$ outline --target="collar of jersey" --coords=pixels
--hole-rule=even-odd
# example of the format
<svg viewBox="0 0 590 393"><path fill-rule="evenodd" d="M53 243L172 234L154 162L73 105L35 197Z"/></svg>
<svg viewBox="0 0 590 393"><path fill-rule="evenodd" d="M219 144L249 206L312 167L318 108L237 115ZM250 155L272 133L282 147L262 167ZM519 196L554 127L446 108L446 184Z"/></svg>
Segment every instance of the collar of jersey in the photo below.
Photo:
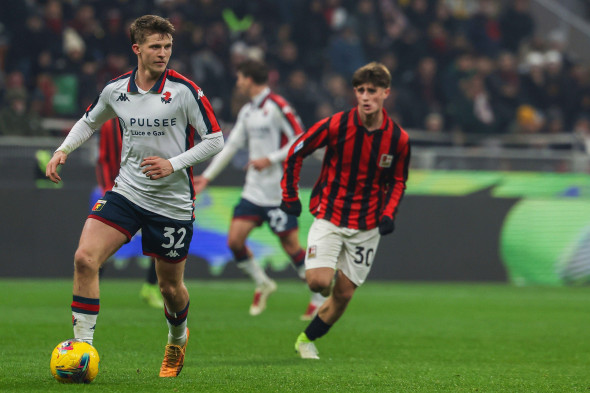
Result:
<svg viewBox="0 0 590 393"><path fill-rule="evenodd" d="M354 107L353 111L354 113L354 121L356 126L361 128L367 132L372 133L378 131L382 131L386 130L388 125L389 119L389 117L385 108L382 108L383 116L383 122L380 128L372 131L369 131L365 128L360 119L360 116L358 111L358 107Z"/></svg>
<svg viewBox="0 0 590 393"><path fill-rule="evenodd" d="M166 79L169 69L167 68L160 76L156 83L150 88L149 92L156 93L160 94L163 90ZM138 67L134 67L136 68L133 70L127 86L127 92L132 93L139 93L138 87L135 82L136 72L137 74Z"/></svg>
<svg viewBox="0 0 590 393"><path fill-rule="evenodd" d="M251 100L253 107L261 107L263 103L270 93L270 88L266 87L257 95L252 98Z"/></svg>

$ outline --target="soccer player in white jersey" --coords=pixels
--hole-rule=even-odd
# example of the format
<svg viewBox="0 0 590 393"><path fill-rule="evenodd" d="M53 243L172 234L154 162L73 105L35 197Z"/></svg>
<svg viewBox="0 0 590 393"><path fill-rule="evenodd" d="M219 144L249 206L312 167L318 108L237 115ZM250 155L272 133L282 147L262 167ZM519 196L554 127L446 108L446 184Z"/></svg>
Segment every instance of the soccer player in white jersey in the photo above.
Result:
<svg viewBox="0 0 590 393"><path fill-rule="evenodd" d="M141 228L143 253L155 258L159 286L165 302L165 314L169 330L165 354L160 371L160 377L176 377L182 369L188 338L187 317L189 306L189 295L183 281L183 274L192 234L194 217L194 191L192 181L192 166L213 156L223 148L223 137L210 103L196 84L167 67L172 51L174 27L167 19L152 15L145 15L135 20L130 27L132 49L139 63L135 69L109 82L83 116L74 126L47 165L46 176L57 184L61 180L57 168L66 163L67 156L89 138L103 123L112 118L118 118L122 129L121 167L113 188L97 201L84 226L74 260L72 318L75 338L92 343L99 307L99 267ZM195 130L203 141L194 145Z"/></svg>
<svg viewBox="0 0 590 393"><path fill-rule="evenodd" d="M240 148L247 146L249 151L249 158L246 180L241 199L235 208L228 235L228 243L238 267L253 279L256 285L253 301L249 311L251 315L258 315L265 310L268 296L277 289L276 283L270 279L254 258L253 254L246 244L247 238L252 230L266 221L271 229L279 238L282 247L289 256L300 277L305 279L305 252L299 243L297 218L280 210L281 192L282 164L293 141L303 133L303 127L297 115L284 98L272 92L268 86L268 68L263 62L249 58L238 65L236 86L239 92L251 99L241 109L223 151L215 157L202 175L195 177L195 192L200 193L222 171ZM314 294L302 319L311 320L325 299L319 294Z"/></svg>

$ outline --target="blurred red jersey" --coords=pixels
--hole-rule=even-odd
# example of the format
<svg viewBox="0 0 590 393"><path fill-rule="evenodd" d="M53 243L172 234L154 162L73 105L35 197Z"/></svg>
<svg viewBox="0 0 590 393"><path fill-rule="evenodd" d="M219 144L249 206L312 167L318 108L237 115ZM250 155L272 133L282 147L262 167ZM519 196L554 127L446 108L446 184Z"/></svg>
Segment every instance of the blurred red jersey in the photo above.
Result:
<svg viewBox="0 0 590 393"><path fill-rule="evenodd" d="M103 192L111 190L114 184L115 179L119 172L121 157L121 147L122 143L121 134L121 130L118 118L113 118L104 123L100 130L99 155L96 170L97 181Z"/></svg>

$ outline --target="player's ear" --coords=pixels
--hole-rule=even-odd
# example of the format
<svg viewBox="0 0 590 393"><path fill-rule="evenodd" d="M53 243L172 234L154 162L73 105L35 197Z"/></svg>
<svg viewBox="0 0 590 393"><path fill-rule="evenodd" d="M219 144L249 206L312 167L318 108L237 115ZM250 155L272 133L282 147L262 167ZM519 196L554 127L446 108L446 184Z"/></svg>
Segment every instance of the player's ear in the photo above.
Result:
<svg viewBox="0 0 590 393"><path fill-rule="evenodd" d="M136 54L140 54L141 52L139 48L139 45L137 44L133 44L132 47L133 52Z"/></svg>

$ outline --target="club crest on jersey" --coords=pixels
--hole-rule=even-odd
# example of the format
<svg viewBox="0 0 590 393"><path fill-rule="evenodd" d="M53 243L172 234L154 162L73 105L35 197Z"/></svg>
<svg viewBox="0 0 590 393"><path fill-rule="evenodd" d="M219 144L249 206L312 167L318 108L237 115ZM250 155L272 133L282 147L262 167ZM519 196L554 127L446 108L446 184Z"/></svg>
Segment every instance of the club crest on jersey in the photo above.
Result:
<svg viewBox="0 0 590 393"><path fill-rule="evenodd" d="M94 206L93 205L92 211L98 211L102 210L102 209L107 202L106 200L97 200L97 201Z"/></svg>
<svg viewBox="0 0 590 393"><path fill-rule="evenodd" d="M383 154L380 156L379 167L386 168L387 168L391 167L393 160L393 155Z"/></svg>
<svg viewBox="0 0 590 393"><path fill-rule="evenodd" d="M308 247L307 254L307 258L310 259L316 258L317 254L317 249L315 245Z"/></svg>
<svg viewBox="0 0 590 393"><path fill-rule="evenodd" d="M162 103L167 104L171 102L171 93L167 91L166 91L161 98Z"/></svg>

